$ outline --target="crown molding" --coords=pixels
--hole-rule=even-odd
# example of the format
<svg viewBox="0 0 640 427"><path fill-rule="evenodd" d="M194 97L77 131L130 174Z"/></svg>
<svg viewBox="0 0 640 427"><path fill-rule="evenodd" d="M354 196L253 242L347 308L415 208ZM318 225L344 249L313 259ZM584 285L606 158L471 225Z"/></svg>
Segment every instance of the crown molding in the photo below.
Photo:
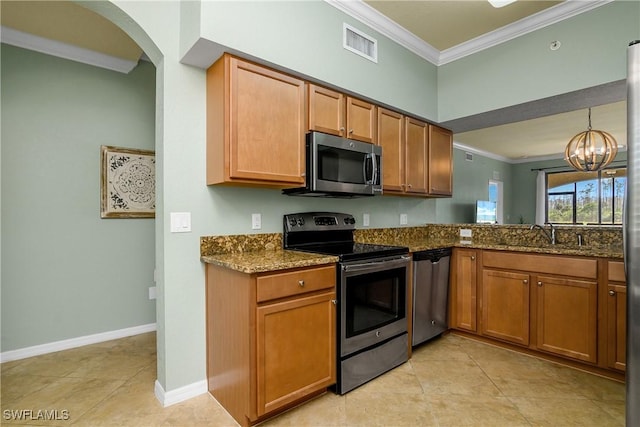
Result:
<svg viewBox="0 0 640 427"><path fill-rule="evenodd" d="M392 20L388 18L361 0L325 0L325 2L368 26L426 60L437 65L440 54L438 50L402 27Z"/></svg>
<svg viewBox="0 0 640 427"><path fill-rule="evenodd" d="M439 51L379 12L361 0L325 0L325 2L365 24L419 56L437 66L446 64L513 39L612 2L613 0L576 1L566 1L516 22L448 49Z"/></svg>
<svg viewBox="0 0 640 427"><path fill-rule="evenodd" d="M454 141L453 143L453 147L460 150L492 159L507 163L513 163L513 160L509 158L486 151L462 144Z"/></svg>
<svg viewBox="0 0 640 427"><path fill-rule="evenodd" d="M74 61L127 74L137 66L138 62L124 59L101 53L69 44L23 32L4 26L0 26L1 42L7 44Z"/></svg>
<svg viewBox="0 0 640 427"><path fill-rule="evenodd" d="M508 25L440 52L439 60L437 65L442 65L481 51L537 30L602 6L614 0L596 0L594 1L566 1Z"/></svg>

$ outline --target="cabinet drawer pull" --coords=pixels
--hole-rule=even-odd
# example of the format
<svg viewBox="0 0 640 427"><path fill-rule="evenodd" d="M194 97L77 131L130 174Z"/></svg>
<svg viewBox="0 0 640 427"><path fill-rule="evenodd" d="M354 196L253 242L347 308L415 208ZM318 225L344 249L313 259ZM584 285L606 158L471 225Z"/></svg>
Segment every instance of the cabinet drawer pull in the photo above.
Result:
<svg viewBox="0 0 640 427"><path fill-rule="evenodd" d="M304 280L299 280L298 283L300 287L304 287L305 283Z"/></svg>
<svg viewBox="0 0 640 427"><path fill-rule="evenodd" d="M609 290L608 293L610 296L615 296L615 291L611 290Z"/></svg>
<svg viewBox="0 0 640 427"><path fill-rule="evenodd" d="M524 279L523 282L523 284L527 285L528 284L528 280L526 279Z"/></svg>
<svg viewBox="0 0 640 427"><path fill-rule="evenodd" d="M538 281L537 284L540 288L543 284L541 281Z"/></svg>

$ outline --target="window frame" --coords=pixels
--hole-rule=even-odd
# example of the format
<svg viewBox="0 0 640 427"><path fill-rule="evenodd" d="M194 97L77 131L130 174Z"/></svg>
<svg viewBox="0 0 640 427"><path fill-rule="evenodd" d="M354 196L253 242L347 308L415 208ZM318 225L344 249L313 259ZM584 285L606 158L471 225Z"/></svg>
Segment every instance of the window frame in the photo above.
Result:
<svg viewBox="0 0 640 427"><path fill-rule="evenodd" d="M573 191L564 191L550 192L549 183L549 176L555 174L576 172L574 173L580 173L580 171L567 171L547 172L545 175L545 222L549 222L549 200L550 196L572 195L572 222L558 222L558 224L567 225L609 226L622 226L622 218L619 218L620 222L616 222L616 176L604 176L607 170L625 170L624 178L626 179L627 175L627 166L619 166L605 169L597 172L595 193L597 200L597 222L577 222L578 193L579 195L578 185L579 181L568 182L567 184L573 184ZM603 180L611 179L611 222L602 223L603 213ZM625 180L625 191L626 191L627 182ZM624 192L622 198L624 204ZM625 208L623 204L622 210Z"/></svg>

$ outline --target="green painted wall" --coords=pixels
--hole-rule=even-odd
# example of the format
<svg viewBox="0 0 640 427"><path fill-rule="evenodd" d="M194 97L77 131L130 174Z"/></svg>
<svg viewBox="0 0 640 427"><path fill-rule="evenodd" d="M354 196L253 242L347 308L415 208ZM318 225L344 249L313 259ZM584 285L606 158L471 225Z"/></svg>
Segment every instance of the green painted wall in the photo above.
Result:
<svg viewBox="0 0 640 427"><path fill-rule="evenodd" d="M615 1L598 8L448 64L438 67L438 117L441 122L590 87L626 78L626 50L629 42L640 37L640 1ZM561 41L562 45L558 51L550 51L549 44L555 40Z"/></svg>
<svg viewBox="0 0 640 427"><path fill-rule="evenodd" d="M1 52L2 221L1 228L2 260L2 352L10 350L156 322L154 301L149 300L147 288L154 285L154 219L100 219L100 145L109 145L148 149L154 149L155 105L155 69L150 63L142 63L128 75L101 69L2 44Z"/></svg>
<svg viewBox="0 0 640 427"><path fill-rule="evenodd" d="M488 200L488 188L489 180L503 181L504 213L504 223L510 223L510 204L512 187L511 164L473 153L473 161L466 160L465 155L466 151L455 148L454 153L454 159L453 198L438 199L436 203L436 223L471 223L475 221L474 217L475 205L476 200Z"/></svg>
<svg viewBox="0 0 640 427"><path fill-rule="evenodd" d="M398 45L360 22L346 15L323 1L239 1L203 1L199 22L188 22L189 28L201 28L201 37L303 74L409 112L429 120L437 120L437 67ZM343 26L345 22L378 40L378 62L374 63L342 48ZM190 9L189 19L196 14Z"/></svg>

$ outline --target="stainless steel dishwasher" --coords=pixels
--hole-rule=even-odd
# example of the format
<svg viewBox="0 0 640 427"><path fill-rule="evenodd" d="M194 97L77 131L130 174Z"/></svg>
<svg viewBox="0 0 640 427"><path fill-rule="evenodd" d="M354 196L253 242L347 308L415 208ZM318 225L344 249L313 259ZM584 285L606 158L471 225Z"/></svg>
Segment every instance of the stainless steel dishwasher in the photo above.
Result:
<svg viewBox="0 0 640 427"><path fill-rule="evenodd" d="M451 248L438 249L416 252L413 255L413 326L412 347L422 343L444 332L448 327L447 318L448 304L449 271L451 252Z"/></svg>

